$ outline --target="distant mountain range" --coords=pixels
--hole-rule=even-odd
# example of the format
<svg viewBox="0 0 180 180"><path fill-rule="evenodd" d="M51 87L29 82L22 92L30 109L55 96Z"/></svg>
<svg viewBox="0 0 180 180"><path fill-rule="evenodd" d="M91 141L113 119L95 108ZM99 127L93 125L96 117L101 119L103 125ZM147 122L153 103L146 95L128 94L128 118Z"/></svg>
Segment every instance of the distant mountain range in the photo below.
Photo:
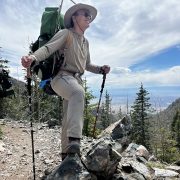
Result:
<svg viewBox="0 0 180 180"><path fill-rule="evenodd" d="M180 112L180 98L178 98L165 109L163 110L159 113L154 116L157 118L157 116L161 117L162 120L163 118L163 123L165 123L169 126L172 122L174 116L179 109ZM11 80L14 86L19 87L23 90L24 88L24 91L26 87L26 83L13 78Z"/></svg>
<svg viewBox="0 0 180 180"><path fill-rule="evenodd" d="M11 81L14 86L16 87L20 86L18 87L21 87L23 90L25 87L26 83L22 81L20 81L12 77L11 76ZM24 88L23 88L23 87L24 87Z"/></svg>
<svg viewBox="0 0 180 180"><path fill-rule="evenodd" d="M159 117L160 118L162 123L167 127L171 127L170 126L177 111L180 111L180 98L177 99L165 109L159 113L154 116L157 118Z"/></svg>

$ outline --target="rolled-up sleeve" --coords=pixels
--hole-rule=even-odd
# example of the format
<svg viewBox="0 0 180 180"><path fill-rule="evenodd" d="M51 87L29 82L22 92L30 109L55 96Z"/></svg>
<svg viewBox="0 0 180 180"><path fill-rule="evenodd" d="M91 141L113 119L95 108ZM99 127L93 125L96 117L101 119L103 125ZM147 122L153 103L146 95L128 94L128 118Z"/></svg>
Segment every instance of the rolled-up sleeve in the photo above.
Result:
<svg viewBox="0 0 180 180"><path fill-rule="evenodd" d="M62 49L66 41L68 36L69 30L65 29L63 30L61 30L56 33L47 43L32 54L32 56L34 56L37 61L41 61L47 58L55 52L55 51L60 50Z"/></svg>

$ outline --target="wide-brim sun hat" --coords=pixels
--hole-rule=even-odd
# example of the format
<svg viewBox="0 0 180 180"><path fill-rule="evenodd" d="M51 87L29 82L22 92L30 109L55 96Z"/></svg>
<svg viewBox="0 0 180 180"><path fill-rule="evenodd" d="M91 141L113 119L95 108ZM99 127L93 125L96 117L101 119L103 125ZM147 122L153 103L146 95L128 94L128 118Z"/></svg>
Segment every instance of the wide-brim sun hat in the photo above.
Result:
<svg viewBox="0 0 180 180"><path fill-rule="evenodd" d="M77 11L83 9L88 10L92 17L91 22L94 20L97 14L97 9L94 7L90 5L79 3L77 4L76 4L69 8L66 12L64 16L64 24L66 28L70 28L72 26L71 21L72 15Z"/></svg>

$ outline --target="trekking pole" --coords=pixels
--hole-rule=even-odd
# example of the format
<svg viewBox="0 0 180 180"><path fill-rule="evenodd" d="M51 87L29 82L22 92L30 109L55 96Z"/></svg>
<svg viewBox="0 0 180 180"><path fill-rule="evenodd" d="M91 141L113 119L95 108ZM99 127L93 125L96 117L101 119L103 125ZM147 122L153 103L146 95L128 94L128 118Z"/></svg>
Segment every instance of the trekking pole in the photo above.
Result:
<svg viewBox="0 0 180 180"><path fill-rule="evenodd" d="M32 106L31 93L32 95L31 90L31 79L30 75L31 71L30 73L30 68L28 68L27 71L27 85L28 97L29 113L30 118L31 134L32 150L32 154L33 170L33 174L34 180L35 180L35 163L34 148L34 143L33 130L32 115Z"/></svg>
<svg viewBox="0 0 180 180"><path fill-rule="evenodd" d="M73 0L69 0L73 3L76 4Z"/></svg>
<svg viewBox="0 0 180 180"><path fill-rule="evenodd" d="M62 9L63 3L64 0L61 0L61 3L59 7L59 14L60 14Z"/></svg>
<svg viewBox="0 0 180 180"><path fill-rule="evenodd" d="M103 73L103 81L101 86L100 95L100 96L97 109L96 114L96 116L93 130L93 137L95 138L96 125L99 114L100 103L101 101L103 91L105 83L106 77L106 73Z"/></svg>

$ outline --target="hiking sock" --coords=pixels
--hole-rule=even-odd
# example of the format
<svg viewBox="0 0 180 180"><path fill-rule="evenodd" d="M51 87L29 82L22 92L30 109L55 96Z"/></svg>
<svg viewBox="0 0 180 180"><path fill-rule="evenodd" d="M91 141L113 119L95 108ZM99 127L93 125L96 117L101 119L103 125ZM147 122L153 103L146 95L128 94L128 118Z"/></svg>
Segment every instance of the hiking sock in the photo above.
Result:
<svg viewBox="0 0 180 180"><path fill-rule="evenodd" d="M80 155L80 138L69 137L69 143L67 151L67 154L76 154Z"/></svg>

